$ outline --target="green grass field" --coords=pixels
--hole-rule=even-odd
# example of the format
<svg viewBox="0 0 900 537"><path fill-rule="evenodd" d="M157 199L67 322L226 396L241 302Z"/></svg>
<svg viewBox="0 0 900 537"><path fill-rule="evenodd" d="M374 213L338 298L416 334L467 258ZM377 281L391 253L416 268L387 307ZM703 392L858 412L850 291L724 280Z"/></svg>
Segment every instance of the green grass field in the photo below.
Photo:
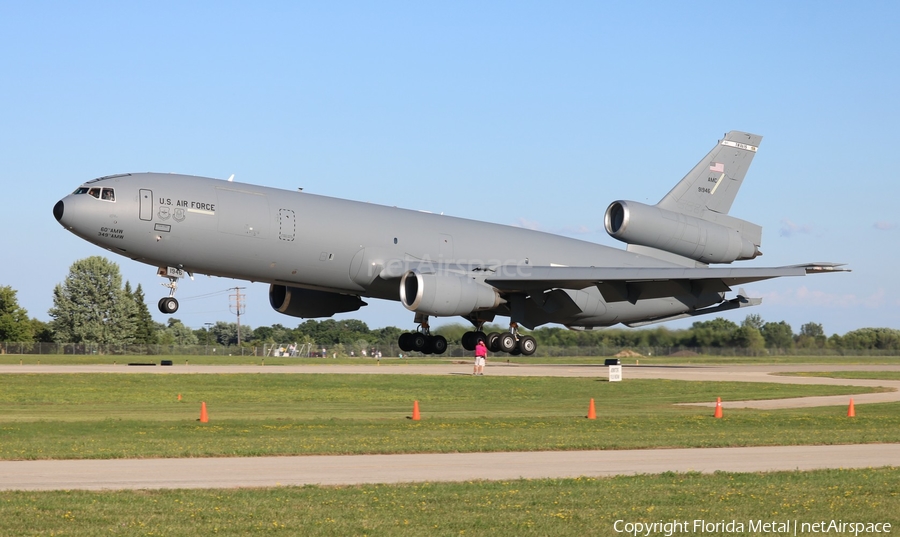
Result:
<svg viewBox="0 0 900 537"><path fill-rule="evenodd" d="M900 442L900 403L857 405L857 418L847 419L845 406L772 411L726 410L725 419L714 419L710 408L680 407L672 403L863 393L866 388L630 379L619 384L593 378L290 374L147 375L133 374L0 374L0 459L243 456L303 454L550 450ZM803 523L836 520L900 524L900 468L756 474L672 474L615 478L254 489L96 492L0 492L0 535L237 535L275 532L291 535L617 535L613 524L680 520L718 522L784 521ZM584 420L589 398L597 402L598 420ZM207 402L211 423L198 424L200 401ZM422 422L408 420L414 399L420 402ZM865 371L860 377L895 378ZM702 535L735 534L712 530Z"/></svg>
<svg viewBox="0 0 900 537"><path fill-rule="evenodd" d="M24 355L9 354L0 356L0 365L34 364L52 365L126 364L130 362L153 362L158 364L162 360L172 360L174 365L226 365L268 366L287 365L375 365L377 360L361 357L313 358L264 357L245 355L183 355L161 356L127 355L69 355L65 354L41 355ZM648 356L621 359L623 364L633 364L637 361L643 365L735 365L790 364L900 365L900 356L719 356L700 355L688 357ZM523 364L592 364L603 365L606 356L575 357L529 357L498 354L490 356L488 361L507 361ZM462 361L471 361L470 357L426 357L400 358L384 356L380 362L382 366L417 364L444 364Z"/></svg>
<svg viewBox="0 0 900 537"><path fill-rule="evenodd" d="M842 407L773 411L729 410L724 420L712 419L712 409L676 406L672 403L756 399L870 392L860 387L653 380L632 379L618 384L591 378L368 375L247 375L25 374L0 376L0 459L221 456L599 449L853 443L900 441L900 404L860 405L857 420L848 420ZM584 420L591 397L597 402L598 420ZM206 402L211 423L198 424L200 401ZM423 421L408 421L415 400L419 401Z"/></svg>
<svg viewBox="0 0 900 537"><path fill-rule="evenodd" d="M751 521L806 524L827 521L892 523L892 533L900 526L900 469L835 470L760 474L668 474L596 479L524 480L501 482L432 483L393 486L375 485L344 487L293 487L266 489L96 492L0 492L0 534L85 536L104 535L237 535L271 533L290 535L421 535L426 536L492 535L509 536L532 535L628 535L615 532L626 523L688 521L690 530L675 535L735 535L719 531L695 532L692 521L701 520L711 524L734 521L744 524L745 531L736 535L773 534L748 532Z"/></svg>

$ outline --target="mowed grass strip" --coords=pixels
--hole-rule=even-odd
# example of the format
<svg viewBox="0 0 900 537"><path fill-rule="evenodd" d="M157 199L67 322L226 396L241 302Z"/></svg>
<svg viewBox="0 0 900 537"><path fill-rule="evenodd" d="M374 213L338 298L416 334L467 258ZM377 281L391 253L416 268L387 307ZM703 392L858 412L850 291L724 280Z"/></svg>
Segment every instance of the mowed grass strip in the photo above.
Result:
<svg viewBox="0 0 900 537"><path fill-rule="evenodd" d="M188 375L43 374L0 376L0 459L181 457L550 450L900 442L900 404L859 405L856 419L848 420L842 407L771 411L727 410L725 420L712 419L712 409L674 406L677 402L714 401L717 395L729 400L866 392L859 387L744 383L718 383L636 379L618 383L585 378L356 375ZM584 420L590 397L597 402L598 420ZM198 423L201 400L207 403L211 423ZM423 421L409 421L414 399L419 401Z"/></svg>
<svg viewBox="0 0 900 537"><path fill-rule="evenodd" d="M0 492L0 535L240 535L272 531L290 535L511 535L616 535L625 523L687 521L689 528L672 534L726 535L777 534L772 531L752 532L750 522L798 522L798 534L805 535L800 524L835 521L892 523L892 532L900 525L900 468L767 473L667 474L600 478L334 487L294 487L262 489L95 492ZM696 519L711 524L734 521L745 526L742 532L698 530L693 524ZM665 535L662 529L651 534Z"/></svg>
<svg viewBox="0 0 900 537"><path fill-rule="evenodd" d="M370 366L379 364L374 358L353 357L319 358L236 355L131 355L7 354L0 356L0 365L95 365L100 364L125 366L131 362L159 364L161 360L172 360L174 369L184 365L245 365L250 372L256 367L319 365L361 365ZM763 361L767 365L815 364L822 365L900 365L900 356L820 356L814 355L733 356L698 355L694 356L644 356L620 359L623 364L633 364L637 361L642 365L760 365ZM508 362L522 364L558 364L603 365L608 356L512 356L497 354L489 357L488 366L493 362ZM392 366L446 364L457 362L472 362L468 352L466 357L436 356L396 357L384 356L380 361L381 366Z"/></svg>

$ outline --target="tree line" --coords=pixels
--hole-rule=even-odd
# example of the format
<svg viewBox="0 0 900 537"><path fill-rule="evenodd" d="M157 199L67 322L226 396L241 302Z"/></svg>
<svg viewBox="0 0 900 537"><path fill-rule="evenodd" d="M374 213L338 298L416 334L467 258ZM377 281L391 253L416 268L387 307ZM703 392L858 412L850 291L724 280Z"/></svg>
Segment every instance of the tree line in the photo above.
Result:
<svg viewBox="0 0 900 537"><path fill-rule="evenodd" d="M236 345L238 340L237 323L220 321L211 326L192 329L173 317L164 324L153 321L140 284L134 290L128 281L123 284L118 265L99 255L74 262L65 280L54 288L49 323L32 318L17 302L16 291L9 286L0 286L0 341L115 344L198 345ZM888 328L863 328L827 337L821 324L810 322L802 325L796 334L786 321L766 322L759 315L750 314L739 324L723 318L695 322L689 329L671 330L663 326L641 330L612 328L590 331L576 331L555 327L542 327L530 332L540 345L560 347L633 347L777 349L900 350L900 330ZM370 329L362 320L307 320L292 328L277 324L257 327L241 326L241 342L247 346L294 343L313 346L319 351L324 348L339 354L361 353L361 350L393 347L403 330L393 327ZM459 340L464 332L472 329L470 325L455 324L441 327L433 331L454 342ZM487 326L485 332L506 330L501 326Z"/></svg>

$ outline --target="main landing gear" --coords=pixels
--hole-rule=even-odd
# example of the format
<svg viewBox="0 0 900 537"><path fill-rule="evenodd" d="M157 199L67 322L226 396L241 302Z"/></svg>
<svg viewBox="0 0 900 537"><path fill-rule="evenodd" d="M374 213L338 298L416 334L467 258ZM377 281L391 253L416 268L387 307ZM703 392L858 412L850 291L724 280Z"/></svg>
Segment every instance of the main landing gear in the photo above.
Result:
<svg viewBox="0 0 900 537"><path fill-rule="evenodd" d="M476 326L476 330L467 332L462 336L462 347L468 351L474 351L478 341L482 339L491 352L504 352L513 355L532 355L536 350L536 340L531 336L518 334L518 324L514 322L510 324L510 331L501 333L495 332L487 334L483 331L484 322L479 322ZM408 352L414 351L426 354L443 354L447 349L447 341L443 336L430 334L428 315L416 314L415 322L419 324L416 332L403 333L398 340L398 344L401 350Z"/></svg>
<svg viewBox="0 0 900 537"><path fill-rule="evenodd" d="M501 333L495 332L485 334L482 329L484 324L482 323L473 331L467 332L463 335L461 343L464 348L469 351L474 351L476 345L479 339L483 341L491 352L504 352L513 355L532 355L536 350L536 340L531 336L518 334L518 327L517 323L510 323L510 331Z"/></svg>
<svg viewBox="0 0 900 537"><path fill-rule="evenodd" d="M398 342L399 348L405 352L417 351L426 354L443 354L447 349L447 341L443 336L437 335L431 335L428 321L425 315L423 320L417 315L416 320L419 324L416 332L404 333L399 337Z"/></svg>

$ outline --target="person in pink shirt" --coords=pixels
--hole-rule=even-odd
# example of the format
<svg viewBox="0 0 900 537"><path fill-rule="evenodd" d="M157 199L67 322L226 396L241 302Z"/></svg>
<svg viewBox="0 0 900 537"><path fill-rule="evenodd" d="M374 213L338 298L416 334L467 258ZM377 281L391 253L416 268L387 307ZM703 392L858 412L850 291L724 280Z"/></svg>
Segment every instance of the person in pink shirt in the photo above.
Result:
<svg viewBox="0 0 900 537"><path fill-rule="evenodd" d="M473 375L483 375L484 367L486 362L487 352L487 348L483 340L479 339L476 345L475 350L475 358Z"/></svg>

